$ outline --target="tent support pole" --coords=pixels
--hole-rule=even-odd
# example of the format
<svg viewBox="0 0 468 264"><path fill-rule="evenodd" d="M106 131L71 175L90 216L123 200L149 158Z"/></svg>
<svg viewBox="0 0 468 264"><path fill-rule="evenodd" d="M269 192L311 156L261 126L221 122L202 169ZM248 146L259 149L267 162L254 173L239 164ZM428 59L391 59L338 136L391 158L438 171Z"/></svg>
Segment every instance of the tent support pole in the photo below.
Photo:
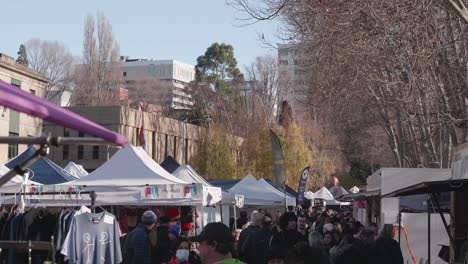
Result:
<svg viewBox="0 0 468 264"><path fill-rule="evenodd" d="M401 246L401 226L402 216L402 212L400 209L398 217L398 242Z"/></svg>
<svg viewBox="0 0 468 264"><path fill-rule="evenodd" d="M237 216L236 211L236 207L235 203L233 207L234 213L234 229L237 230Z"/></svg>
<svg viewBox="0 0 468 264"><path fill-rule="evenodd" d="M29 158L9 171L2 177L0 179L0 187L2 186L10 180L16 175L20 175L25 176L23 175L27 172L27 168L44 156L47 155L47 151L48 145L46 144L41 144L40 148Z"/></svg>
<svg viewBox="0 0 468 264"><path fill-rule="evenodd" d="M451 244L454 245L455 245L455 241L453 237L449 227L441 209L439 201L438 194L437 193L433 193L430 195L430 199L432 200L436 207L437 212L438 211L443 223L449 238Z"/></svg>
<svg viewBox="0 0 468 264"><path fill-rule="evenodd" d="M428 256L428 263L431 263L431 214L429 208L429 203L430 197L428 197L428 205L427 218L428 216L427 223L428 227L427 234L428 240L427 244Z"/></svg>

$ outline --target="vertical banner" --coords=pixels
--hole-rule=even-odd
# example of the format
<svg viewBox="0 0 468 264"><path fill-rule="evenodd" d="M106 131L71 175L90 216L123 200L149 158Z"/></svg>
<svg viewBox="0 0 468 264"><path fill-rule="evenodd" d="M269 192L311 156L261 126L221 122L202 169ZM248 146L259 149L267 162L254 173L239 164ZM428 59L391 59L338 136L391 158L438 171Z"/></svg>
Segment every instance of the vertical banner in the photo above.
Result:
<svg viewBox="0 0 468 264"><path fill-rule="evenodd" d="M297 197L297 203L298 205L302 205L304 200L304 194L308 177L310 172L310 167L306 167L301 174L298 186Z"/></svg>
<svg viewBox="0 0 468 264"><path fill-rule="evenodd" d="M272 147L272 155L274 164L275 182L276 187L283 189L285 188L285 174L284 161L282 149L281 144L279 139L276 135L271 129L270 131L270 135Z"/></svg>

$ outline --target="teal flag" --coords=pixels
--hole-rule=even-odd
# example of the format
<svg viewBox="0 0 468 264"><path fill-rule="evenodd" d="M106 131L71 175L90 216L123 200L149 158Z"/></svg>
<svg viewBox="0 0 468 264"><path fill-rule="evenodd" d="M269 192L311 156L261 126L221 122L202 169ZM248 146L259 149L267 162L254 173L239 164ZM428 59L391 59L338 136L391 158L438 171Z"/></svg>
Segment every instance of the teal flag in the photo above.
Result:
<svg viewBox="0 0 468 264"><path fill-rule="evenodd" d="M271 130L270 131L270 135L272 147L272 154L274 166L275 180L275 184L277 188L284 189L285 187L285 171L283 154L280 140L279 139L275 133Z"/></svg>

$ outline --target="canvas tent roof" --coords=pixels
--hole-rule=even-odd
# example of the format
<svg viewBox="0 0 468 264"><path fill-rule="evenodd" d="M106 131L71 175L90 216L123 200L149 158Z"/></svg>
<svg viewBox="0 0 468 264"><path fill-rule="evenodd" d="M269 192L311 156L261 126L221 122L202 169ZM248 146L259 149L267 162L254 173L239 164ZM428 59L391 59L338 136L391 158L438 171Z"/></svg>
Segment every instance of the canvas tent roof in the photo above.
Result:
<svg viewBox="0 0 468 264"><path fill-rule="evenodd" d="M140 147L135 147L129 144L127 144L116 153L106 162L91 173L86 176L66 184L67 185L107 186L124 186L128 187L133 186L159 185L178 184L187 184L187 182L177 178L166 171L161 166L148 156L146 152Z"/></svg>
<svg viewBox="0 0 468 264"><path fill-rule="evenodd" d="M57 184L64 183L70 181L77 179L76 178L46 157L42 157L31 165L29 168L30 172L30 180L43 184ZM33 146L29 146L25 151L14 158L7 163L6 166L11 169L20 164L26 160L30 157L33 156L37 149Z"/></svg>
<svg viewBox="0 0 468 264"><path fill-rule="evenodd" d="M311 191L306 191L308 192L304 192L304 196L305 198L310 200L314 199L314 193Z"/></svg>
<svg viewBox="0 0 468 264"><path fill-rule="evenodd" d="M349 194L349 192L344 188L340 185L336 185L338 186L334 186L329 189L330 193L334 196L333 197L337 198L347 194Z"/></svg>
<svg viewBox="0 0 468 264"><path fill-rule="evenodd" d="M357 186L353 186L350 190L351 193L355 194L360 192L360 190Z"/></svg>
<svg viewBox="0 0 468 264"><path fill-rule="evenodd" d="M85 176L89 174L83 167L83 166L70 161L66 166L64 169L66 171L76 178L78 178L77 179Z"/></svg>
<svg viewBox="0 0 468 264"><path fill-rule="evenodd" d="M251 175L247 175L247 176L232 187L227 191L230 193L244 195L244 204L247 205L275 206L284 206L285 199L284 194L269 184L265 181L257 181L256 178ZM295 206L296 202L294 197L286 196L286 205L291 206Z"/></svg>
<svg viewBox="0 0 468 264"><path fill-rule="evenodd" d="M189 165L184 165L179 166L172 174L179 179L189 183L197 183L203 185L204 191L204 195L207 195L203 199L207 201L204 205L212 205L218 203L222 198L221 187L215 187L209 183L202 177Z"/></svg>
<svg viewBox="0 0 468 264"><path fill-rule="evenodd" d="M4 185L0 187L0 193L15 193L20 191L24 180L22 176L16 175L11 179ZM7 173L10 169L2 164L0 164L0 177L1 177ZM32 181L28 180L24 183L32 185L40 185L39 183Z"/></svg>
<svg viewBox="0 0 468 264"><path fill-rule="evenodd" d="M321 189L314 194L314 199L322 199L328 201L335 200L333 196L330 192L326 187L322 187Z"/></svg>
<svg viewBox="0 0 468 264"><path fill-rule="evenodd" d="M180 167L180 164L170 155L166 157L160 165L167 171L172 174L175 171Z"/></svg>

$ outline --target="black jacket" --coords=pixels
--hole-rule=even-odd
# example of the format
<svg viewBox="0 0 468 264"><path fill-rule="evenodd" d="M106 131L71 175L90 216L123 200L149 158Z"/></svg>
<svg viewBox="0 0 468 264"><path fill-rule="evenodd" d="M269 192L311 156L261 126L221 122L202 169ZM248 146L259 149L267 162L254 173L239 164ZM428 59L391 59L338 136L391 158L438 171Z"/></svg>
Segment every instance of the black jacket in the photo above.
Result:
<svg viewBox="0 0 468 264"><path fill-rule="evenodd" d="M125 263L130 264L151 264L151 256L149 234L149 230L144 225L140 224L128 235L127 239L125 253Z"/></svg>
<svg viewBox="0 0 468 264"><path fill-rule="evenodd" d="M273 236L271 240L270 247L271 248L277 248L281 249L283 254L286 255L291 248L299 242L302 241L302 234L295 230L286 230L278 233Z"/></svg>
<svg viewBox="0 0 468 264"><path fill-rule="evenodd" d="M241 249L242 255L241 260L247 263L266 263L267 261L269 246L272 235L272 231L268 228L261 228L258 232L252 233L245 241Z"/></svg>

